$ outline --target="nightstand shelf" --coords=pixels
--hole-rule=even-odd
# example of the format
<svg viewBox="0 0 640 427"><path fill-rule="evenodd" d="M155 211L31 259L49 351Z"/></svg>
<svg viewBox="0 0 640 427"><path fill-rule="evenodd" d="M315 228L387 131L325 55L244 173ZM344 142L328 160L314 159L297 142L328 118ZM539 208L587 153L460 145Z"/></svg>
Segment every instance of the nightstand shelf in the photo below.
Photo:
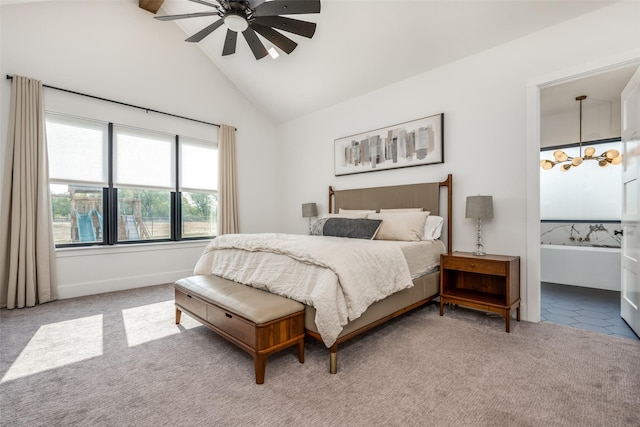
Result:
<svg viewBox="0 0 640 427"><path fill-rule="evenodd" d="M506 332L510 332L510 320L512 312L515 308L517 321L520 321L520 258L516 256L488 255L482 256L476 256L470 253L458 252L441 255L440 300L440 315L444 315L444 304L451 303L487 311L499 313L505 317L506 327Z"/></svg>

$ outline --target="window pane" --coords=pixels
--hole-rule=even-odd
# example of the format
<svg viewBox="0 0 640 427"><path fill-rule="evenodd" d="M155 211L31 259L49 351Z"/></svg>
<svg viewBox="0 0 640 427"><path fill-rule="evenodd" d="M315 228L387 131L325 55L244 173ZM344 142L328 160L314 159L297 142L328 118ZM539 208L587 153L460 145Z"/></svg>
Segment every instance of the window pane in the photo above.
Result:
<svg viewBox="0 0 640 427"><path fill-rule="evenodd" d="M103 221L102 188L51 184L50 188L54 230L54 244L91 243L98 243L103 241Z"/></svg>
<svg viewBox="0 0 640 427"><path fill-rule="evenodd" d="M586 160L577 167L572 167L566 172L561 172L558 164L550 170L540 170L540 214L542 220L595 220L599 221L606 220L619 221L621 217L622 195L622 168L618 165L611 165L601 168L596 160ZM620 151L621 147L621 142L613 142L592 145L598 155L612 149ZM580 151L578 146L562 149L569 157L580 157ZM540 159L553 159L553 150L541 150ZM583 156L585 147L589 147L588 143L583 145Z"/></svg>
<svg viewBox="0 0 640 427"><path fill-rule="evenodd" d="M195 190L216 191L218 187L218 154L217 147L211 143L185 142L185 139L181 139L181 189Z"/></svg>
<svg viewBox="0 0 640 427"><path fill-rule="evenodd" d="M114 129L114 155L115 159L114 166L114 186L130 186L169 189L175 188L174 137L159 133L145 132L121 127Z"/></svg>
<svg viewBox="0 0 640 427"><path fill-rule="evenodd" d="M163 239L170 239L171 235L170 216L170 192L141 189L118 189L118 241L129 241Z"/></svg>
<svg viewBox="0 0 640 427"><path fill-rule="evenodd" d="M49 175L51 179L67 181L77 181L103 184L107 181L106 166L107 124L79 119L47 115L46 122L46 127L49 161Z"/></svg>
<svg viewBox="0 0 640 427"><path fill-rule="evenodd" d="M204 193L182 193L182 237L186 238L193 237L207 237L217 235L217 195Z"/></svg>

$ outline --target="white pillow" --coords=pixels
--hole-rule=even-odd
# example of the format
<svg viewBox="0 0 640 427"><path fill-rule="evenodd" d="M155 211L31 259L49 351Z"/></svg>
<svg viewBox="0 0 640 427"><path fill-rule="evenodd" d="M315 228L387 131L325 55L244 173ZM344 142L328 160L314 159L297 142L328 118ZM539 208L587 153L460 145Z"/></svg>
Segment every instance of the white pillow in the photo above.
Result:
<svg viewBox="0 0 640 427"><path fill-rule="evenodd" d="M435 240L440 238L442 227L443 227L444 219L443 217L433 215L429 215L426 219L424 227L424 232L422 240L426 240L430 241Z"/></svg>
<svg viewBox="0 0 640 427"><path fill-rule="evenodd" d="M395 209L380 209L380 213L387 213L406 212L418 212L423 211L423 208L399 208Z"/></svg>
<svg viewBox="0 0 640 427"><path fill-rule="evenodd" d="M340 208L339 210L339 214L357 214L366 213L364 214L374 213L377 211L373 210L349 210Z"/></svg>
<svg viewBox="0 0 640 427"><path fill-rule="evenodd" d="M322 216L322 218L347 218L358 219L356 218L366 219L368 215L367 211L362 213L327 213Z"/></svg>
<svg viewBox="0 0 640 427"><path fill-rule="evenodd" d="M430 212L405 212L387 213L369 214L368 219L382 219L381 227L375 237L376 240L418 241L422 240L426 219Z"/></svg>

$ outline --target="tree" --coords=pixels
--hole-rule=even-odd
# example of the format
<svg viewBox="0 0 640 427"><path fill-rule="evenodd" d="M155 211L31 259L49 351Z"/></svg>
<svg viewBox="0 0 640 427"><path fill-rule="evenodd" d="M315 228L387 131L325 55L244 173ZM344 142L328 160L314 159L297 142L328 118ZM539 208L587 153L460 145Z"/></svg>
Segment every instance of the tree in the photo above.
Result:
<svg viewBox="0 0 640 427"><path fill-rule="evenodd" d="M52 197L52 212L54 218L58 217L69 217L71 212L70 211L70 205L71 207L70 198L66 195L62 197L58 196Z"/></svg>

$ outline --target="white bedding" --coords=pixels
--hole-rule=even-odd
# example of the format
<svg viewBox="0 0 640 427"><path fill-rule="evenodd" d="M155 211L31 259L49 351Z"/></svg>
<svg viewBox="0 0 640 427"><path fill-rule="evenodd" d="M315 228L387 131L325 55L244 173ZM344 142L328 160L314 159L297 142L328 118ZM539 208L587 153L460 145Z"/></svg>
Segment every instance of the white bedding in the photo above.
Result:
<svg viewBox="0 0 640 427"><path fill-rule="evenodd" d="M446 248L443 242L438 239L433 241L373 241L382 244L389 244L399 246L407 262L412 279L417 278L434 271L439 268L440 258L440 254L445 253Z"/></svg>
<svg viewBox="0 0 640 427"><path fill-rule="evenodd" d="M356 319L373 303L403 289L413 286L412 277L404 252L411 250L398 243L406 242L372 241L346 238L264 233L263 234L223 235L211 241L198 261L194 270L194 274L213 274L293 299L316 308L316 326L327 348L332 345L348 321Z"/></svg>

